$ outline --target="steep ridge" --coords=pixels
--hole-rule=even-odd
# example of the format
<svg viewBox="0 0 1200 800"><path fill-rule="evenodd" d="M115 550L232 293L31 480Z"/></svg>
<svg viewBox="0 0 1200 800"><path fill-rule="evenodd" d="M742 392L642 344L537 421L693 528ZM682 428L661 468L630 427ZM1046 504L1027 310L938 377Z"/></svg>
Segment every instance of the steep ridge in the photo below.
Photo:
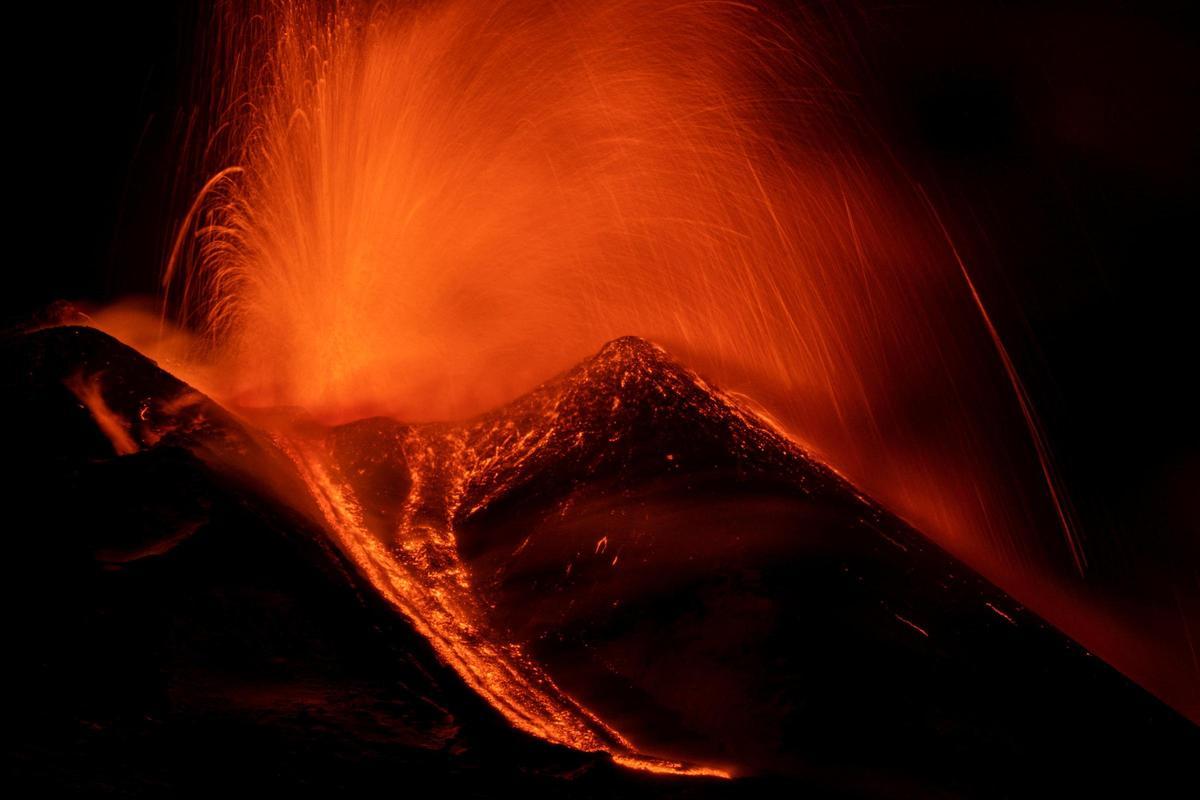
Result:
<svg viewBox="0 0 1200 800"><path fill-rule="evenodd" d="M1199 742L1196 729L881 508L787 437L645 341L627 337L505 407L465 423L409 424L378 417L328 429L293 414L246 418L230 413L120 343L92 329L54 328L0 340L5 413L11 429L11 507L19 510L10 553L24 568L9 582L11 622L25 694L13 717L30 741L14 763L43 783L68 763L63 781L205 786L219 779L202 766L224 758L267 786L282 772L309 786L367 785L395 766L429 777L452 775L455 786L554 793L566 782L581 794L658 792L664 779L611 769L610 762L684 776L738 775L738 780L671 783L673 793L691 795L800 788L840 796L983 796L1110 789L1153 792L1194 781L1187 758Z"/></svg>

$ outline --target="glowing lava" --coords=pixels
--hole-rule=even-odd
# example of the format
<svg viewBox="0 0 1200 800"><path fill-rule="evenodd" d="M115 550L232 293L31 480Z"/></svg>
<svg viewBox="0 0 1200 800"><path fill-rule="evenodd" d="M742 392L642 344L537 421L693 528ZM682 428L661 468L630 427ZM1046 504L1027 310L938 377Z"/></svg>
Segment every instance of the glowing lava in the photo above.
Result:
<svg viewBox="0 0 1200 800"><path fill-rule="evenodd" d="M487 5L461 0L403 5L280 1L221 6L211 40L213 136L204 144L211 163L174 242L163 280L168 316L199 335L199 345L153 342L111 316L102 326L233 407L296 405L331 423L376 414L415 421L465 418L501 404L617 337L633 332L660 342L715 381L754 397L787 429L874 496L992 576L1023 574L1082 552L1068 526L1066 548L1047 548L1011 532L1052 524L1063 503L1044 496L1038 461L1056 487L1040 440L1031 448L1024 424L1036 426L1025 397L1013 403L1011 363L996 360L994 326L980 324L978 300L915 188L871 155L852 108L825 68L819 39L800 41L807 24L743 3L501 2ZM621 763L686 773L690 767L651 760L559 690L516 646L488 640L473 627L480 614L455 550L452 518L471 469L458 440L405 434L398 443L414 485L396 513L373 520L354 481L318 442L281 437L344 550L470 684L518 727L564 745L610 751Z"/></svg>
<svg viewBox="0 0 1200 800"><path fill-rule="evenodd" d="M204 143L207 169L174 241L164 278L168 316L201 335L195 347L144 335L128 319L102 315L100 324L226 402L237 406L296 405L332 422L381 413L408 420L464 418L502 404L617 337L631 333L653 339L724 386L752 397L789 431L956 553L1005 572L1082 554L1071 530L1065 550L1011 532L1055 526L1061 503L1046 493L1024 422L971 293L921 195L859 130L859 116L832 76L817 23L740 3L525 2L384 4L367 6L291 1L220 7L205 46L212 134Z"/></svg>
<svg viewBox="0 0 1200 800"><path fill-rule="evenodd" d="M411 427L380 418L345 426L322 440L293 435L275 437L275 442L294 462L323 515L326 526L340 546L388 602L401 612L463 680L519 730L579 750L608 752L616 763L635 769L668 774L730 778L726 769L657 758L639 752L634 744L564 692L518 644L500 641L458 552L455 521L487 503L488 498L511 488L514 472L546 451L554 453L592 443L592 432L558 416L557 407L571 400L560 393L534 394L533 409L518 417L484 418L466 427L431 425Z"/></svg>

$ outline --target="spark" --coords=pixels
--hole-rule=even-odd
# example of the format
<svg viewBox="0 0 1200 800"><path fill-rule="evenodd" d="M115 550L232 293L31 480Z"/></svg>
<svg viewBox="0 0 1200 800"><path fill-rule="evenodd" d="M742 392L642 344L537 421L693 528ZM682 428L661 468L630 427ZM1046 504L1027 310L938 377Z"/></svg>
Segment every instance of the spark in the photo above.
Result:
<svg viewBox="0 0 1200 800"><path fill-rule="evenodd" d="M927 630L908 619L898 614L893 613L893 615L896 619L919 633L928 639L929 635Z"/></svg>
<svg viewBox="0 0 1200 800"><path fill-rule="evenodd" d="M995 613L1010 623L1015 625L1016 623L1014 618L994 605L990 602L985 602L985 605Z"/></svg>

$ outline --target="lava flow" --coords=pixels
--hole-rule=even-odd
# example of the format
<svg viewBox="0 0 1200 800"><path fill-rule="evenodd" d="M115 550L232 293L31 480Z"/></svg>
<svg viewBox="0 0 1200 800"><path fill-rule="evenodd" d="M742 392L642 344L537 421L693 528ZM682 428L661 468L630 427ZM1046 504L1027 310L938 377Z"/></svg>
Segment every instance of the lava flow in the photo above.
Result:
<svg viewBox="0 0 1200 800"><path fill-rule="evenodd" d="M357 479L377 479L363 464L393 480L397 479L388 458L398 459L412 481L406 498L402 496L395 515L376 516L372 527L354 489L356 481L338 473L336 457L321 445L277 436L277 445L292 458L324 515L328 530L380 593L402 613L464 681L518 729L552 742L581 750L609 752L615 762L636 769L677 775L730 777L728 770L656 758L640 753L635 745L569 696L517 644L499 641L486 624L486 614L458 553L452 523L463 482L471 476L462 441L451 432L408 430L399 426L357 443L368 452L356 454Z"/></svg>
<svg viewBox="0 0 1200 800"><path fill-rule="evenodd" d="M1029 432L968 286L918 188L896 172L860 128L851 100L837 85L816 20L739 3L501 2L482 11L471 2L354 4L290 1L219 5L203 51L207 61L196 103L211 121L195 192L169 252L164 278L166 316L199 336L193 344L115 311L100 315L99 324L235 406L295 405L331 422L381 413L408 420L461 419L504 403L616 337L633 333L662 343L720 384L754 398L793 435L959 554L1004 575L1081 558L1077 534L1066 525L1066 547L1045 546L1013 530L1057 527L1063 501L1048 502ZM180 166L179 185L193 184L192 166Z"/></svg>
<svg viewBox="0 0 1200 800"><path fill-rule="evenodd" d="M336 427L322 437L277 434L275 443L293 460L321 510L329 530L374 586L402 613L461 677L518 729L584 751L608 751L617 763L646 771L729 778L729 770L650 757L559 688L519 644L502 641L460 555L459 529L497 502L545 481L595 482L616 470L625 483L634 480L636 465L629 463L628 448L652 451L659 445L634 422L665 407L662 425L690 425L703 442L715 430L729 451L715 458L737 464L738 472L761 474L800 488L815 482L841 483L785 438L728 397L707 387L697 376L671 364L660 349L630 337L614 343L566 377L549 383L516 403L463 425L405 425L383 417ZM688 448L675 445L667 465L677 470Z"/></svg>
<svg viewBox="0 0 1200 800"><path fill-rule="evenodd" d="M5 409L23 422L15 446L33 497L67 488L79 503L36 504L51 535L21 538L35 584L44 565L75 570L63 593L86 595L102 612L72 637L39 627L32 685L61 687L42 662L76 670L93 639L106 655L87 662L100 698L118 694L137 753L167 737L203 736L197 759L206 768L246 746L255 766L282 756L301 777L342 785L366 765L410 765L473 787L513 778L555 792L564 785L662 789L658 774L736 779L734 791L768 785L965 787L983 796L1037 782L1047 787L1171 785L1190 764L1197 730L903 523L766 422L646 341L626 336L518 399L466 422L407 424L382 416L329 427L291 411L252 418L233 414L99 330L61 326L0 340ZM155 635L148 648L110 646L129 626ZM80 732L68 724L66 740L38 732L36 741L77 750ZM108 725L84 732L87 747L111 741ZM695 781L685 790L709 797L727 783ZM1071 766L1086 754L1099 757L1096 769L1082 776ZM152 699L158 674L168 675L162 702Z"/></svg>
<svg viewBox="0 0 1200 800"><path fill-rule="evenodd" d="M569 453L589 432L555 419L555 406L482 417L622 335L645 335L730 391L709 416L750 426L737 447L816 455L884 504L972 565L1041 607L1038 577L1086 565L1034 413L979 294L921 193L873 145L826 61L816 21L744 3L516 2L341 3L318 0L265 0L218 5L204 48L201 178L182 154L179 183L195 189L165 262L162 318L145 325L118 310L98 315L96 324L233 410L298 407L318 424L272 427L273 444L289 456L340 549L469 686L521 731L645 770L726 776L726 770L649 756L558 684L521 643L487 621L494 612L460 555L463 525L490 502L483 476L517 475L548 453ZM1066 610L1068 630L1116 664L1151 676L1164 668L1135 661L1103 621ZM70 385L122 451L134 446L91 388ZM887 614L931 639L938 635L902 613ZM601 394L608 417L620 416L620 394ZM750 414L731 390L762 405L763 414ZM1013 533L1062 528L1054 538ZM683 384L656 389L667 398Z"/></svg>

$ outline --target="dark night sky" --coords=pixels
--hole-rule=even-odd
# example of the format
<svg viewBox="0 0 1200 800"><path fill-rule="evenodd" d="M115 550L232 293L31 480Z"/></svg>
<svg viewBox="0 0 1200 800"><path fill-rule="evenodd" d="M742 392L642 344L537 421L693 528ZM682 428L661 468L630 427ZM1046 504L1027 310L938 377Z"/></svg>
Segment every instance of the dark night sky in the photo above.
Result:
<svg viewBox="0 0 1200 800"><path fill-rule="evenodd" d="M1108 2L918 2L829 7L828 15L846 47L846 81L861 97L870 122L939 206L957 209L952 231L977 277L1046 422L1069 489L1080 507L1099 579L1120 584L1139 570L1200 590L1200 526L1194 494L1200 480L1195 381L1195 222L1187 203L1197 186L1198 80L1197 36L1182 3ZM10 283L3 295L3 318L12 323L56 298L102 303L128 292L150 292L180 198L172 193L175 148L198 12L192 3L138 2L26 8L9 21L6 59Z"/></svg>

